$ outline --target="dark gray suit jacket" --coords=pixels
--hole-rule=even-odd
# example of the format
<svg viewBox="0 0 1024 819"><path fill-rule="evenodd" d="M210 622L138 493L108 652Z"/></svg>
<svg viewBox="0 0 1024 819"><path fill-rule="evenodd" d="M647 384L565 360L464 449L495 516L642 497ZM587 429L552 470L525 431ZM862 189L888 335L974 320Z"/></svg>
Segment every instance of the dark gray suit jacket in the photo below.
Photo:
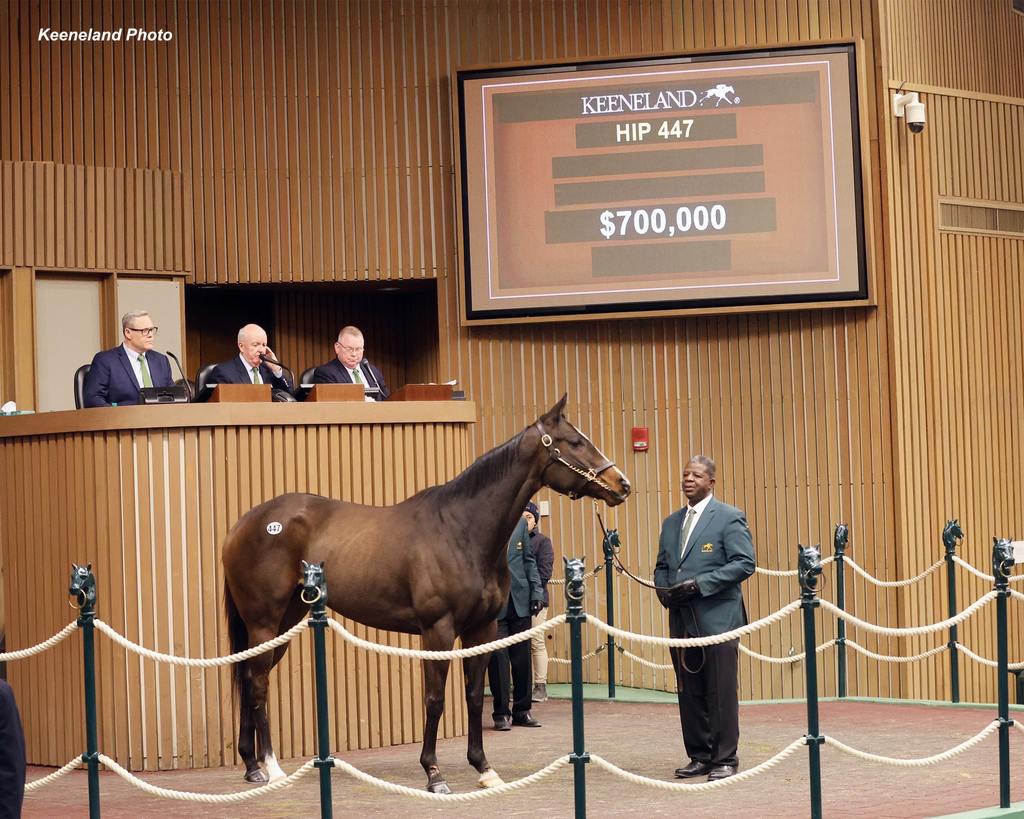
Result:
<svg viewBox="0 0 1024 819"><path fill-rule="evenodd" d="M654 576L655 585L667 588L690 578L696 579L701 595L691 599L685 606L670 608L670 636L707 636L732 630L746 624L747 620L740 584L755 572L756 566L753 543L744 513L739 509L712 498L691 533L685 556L680 560L680 536L686 508L677 510L663 521Z"/></svg>
<svg viewBox="0 0 1024 819"><path fill-rule="evenodd" d="M509 599L498 615L497 620L507 619L508 602L512 603L516 615L521 618L530 616L530 601L543 599L543 590L534 554L529 545L528 530L525 518L521 518L510 538L507 547L507 556L511 577L511 583Z"/></svg>
<svg viewBox="0 0 1024 819"><path fill-rule="evenodd" d="M221 383L240 384L248 384L252 383L251 371L245 369L240 358L236 355L230 360L218 363L207 380L209 384ZM283 370L280 378L276 377L266 364L261 363L259 369L263 383L270 384L274 388L283 390L288 393L292 393L292 387L287 376L287 372Z"/></svg>
<svg viewBox="0 0 1024 819"><path fill-rule="evenodd" d="M312 378L312 383L353 383L350 374L337 358L315 368ZM377 386L380 392L374 397L379 401L386 400L390 394L381 371L367 360L360 364L360 372L368 372L369 376L367 386Z"/></svg>

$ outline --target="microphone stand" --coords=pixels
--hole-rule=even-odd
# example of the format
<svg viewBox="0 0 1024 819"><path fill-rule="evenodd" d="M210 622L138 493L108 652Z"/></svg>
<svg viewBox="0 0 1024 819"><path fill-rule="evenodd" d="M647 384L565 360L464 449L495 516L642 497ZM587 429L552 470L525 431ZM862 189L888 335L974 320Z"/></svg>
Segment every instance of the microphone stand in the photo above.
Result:
<svg viewBox="0 0 1024 819"><path fill-rule="evenodd" d="M174 353L168 350L167 355L175 362L185 384L186 392L190 403L193 402L195 397L191 386L183 371L180 361Z"/></svg>
<svg viewBox="0 0 1024 819"><path fill-rule="evenodd" d="M384 392L379 382L373 374L368 359L364 358L360 363L360 370L362 370L365 364L365 371L370 378L374 381L374 386L377 390L377 394L379 397L375 399L380 401L385 400Z"/></svg>
<svg viewBox="0 0 1024 819"><path fill-rule="evenodd" d="M280 367L288 373L291 378L293 385L295 384L295 376L292 370L281 362L264 355L260 355L260 359L265 363ZM296 388L292 385L291 390Z"/></svg>

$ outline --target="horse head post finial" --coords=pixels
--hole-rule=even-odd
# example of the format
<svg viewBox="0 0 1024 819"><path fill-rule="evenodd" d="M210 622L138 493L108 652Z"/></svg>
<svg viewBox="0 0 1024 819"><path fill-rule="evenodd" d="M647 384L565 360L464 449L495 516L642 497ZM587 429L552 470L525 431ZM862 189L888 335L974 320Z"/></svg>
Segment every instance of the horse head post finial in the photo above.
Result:
<svg viewBox="0 0 1024 819"><path fill-rule="evenodd" d="M798 578L802 592L802 596L806 599L813 599L816 593L818 581L822 573L822 569L820 551L817 545L804 547L798 544Z"/></svg>
<svg viewBox="0 0 1024 819"><path fill-rule="evenodd" d="M1008 587L1009 577L1012 573L1015 562L1013 547L1010 540L1003 538L993 538L993 570L996 588L1005 591Z"/></svg>
<svg viewBox="0 0 1024 819"><path fill-rule="evenodd" d="M621 544L620 537L617 529L612 528L606 531L603 540L602 546L606 560L611 560L613 555L617 553Z"/></svg>
<svg viewBox="0 0 1024 819"><path fill-rule="evenodd" d="M563 557L565 568L565 593L567 604L567 615L571 617L579 617L583 616L584 578L585 571L583 559Z"/></svg>
<svg viewBox="0 0 1024 819"><path fill-rule="evenodd" d="M302 591L300 595L303 602L318 609L325 607L327 599L327 590L325 577L324 562L312 563L302 559Z"/></svg>
<svg viewBox="0 0 1024 819"><path fill-rule="evenodd" d="M96 593L96 581L91 569L91 563L80 565L73 563L69 591L69 596L75 599L68 602L72 607L80 610L80 619L92 617L95 613Z"/></svg>
<svg viewBox="0 0 1024 819"><path fill-rule="evenodd" d="M959 541L963 539L964 533L957 519L953 518L948 520L943 528L942 539L946 551L946 555L949 559L954 556Z"/></svg>
<svg viewBox="0 0 1024 819"><path fill-rule="evenodd" d="M835 528L833 541L834 549L834 554L838 557L844 556L846 547L849 539L849 528L847 524L843 523L838 523Z"/></svg>

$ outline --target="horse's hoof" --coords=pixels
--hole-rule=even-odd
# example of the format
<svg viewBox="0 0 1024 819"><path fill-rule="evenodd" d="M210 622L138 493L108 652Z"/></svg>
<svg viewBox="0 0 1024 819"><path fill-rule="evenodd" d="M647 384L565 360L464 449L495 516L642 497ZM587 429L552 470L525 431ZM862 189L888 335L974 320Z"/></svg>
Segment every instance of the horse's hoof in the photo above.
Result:
<svg viewBox="0 0 1024 819"><path fill-rule="evenodd" d="M479 775L478 782L478 787L483 788L492 788L505 784L503 780L496 773L493 769L489 769Z"/></svg>
<svg viewBox="0 0 1024 819"><path fill-rule="evenodd" d="M445 780L440 780L438 781L429 783L427 789L430 792L436 794L451 794L452 792Z"/></svg>
<svg viewBox="0 0 1024 819"><path fill-rule="evenodd" d="M265 784L269 782L269 776L261 769L258 768L251 771L247 771L244 777L244 781L255 784Z"/></svg>

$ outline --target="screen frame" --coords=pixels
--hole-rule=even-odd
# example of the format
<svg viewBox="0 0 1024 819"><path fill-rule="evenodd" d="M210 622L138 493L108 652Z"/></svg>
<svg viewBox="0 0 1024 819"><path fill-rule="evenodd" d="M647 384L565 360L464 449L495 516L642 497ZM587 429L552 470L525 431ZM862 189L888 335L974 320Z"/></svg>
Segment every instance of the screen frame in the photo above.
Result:
<svg viewBox="0 0 1024 819"><path fill-rule="evenodd" d="M753 49L719 49L696 52L608 58L566 63L523 63L459 68L453 76L453 126L457 130L456 207L459 319L463 326L647 317L681 316L699 314L742 313L861 306L874 306L873 264L872 224L867 217L872 196L864 157L870 154L863 142L870 131L862 105L864 81L863 43L858 40L842 39ZM854 215L857 256L857 289L839 293L787 294L656 301L607 303L591 305L554 305L550 307L474 308L471 260L467 167L465 83L471 80L516 77L526 79L547 74L609 69L709 63L728 60L824 54L845 54L848 64L853 196L851 203Z"/></svg>

